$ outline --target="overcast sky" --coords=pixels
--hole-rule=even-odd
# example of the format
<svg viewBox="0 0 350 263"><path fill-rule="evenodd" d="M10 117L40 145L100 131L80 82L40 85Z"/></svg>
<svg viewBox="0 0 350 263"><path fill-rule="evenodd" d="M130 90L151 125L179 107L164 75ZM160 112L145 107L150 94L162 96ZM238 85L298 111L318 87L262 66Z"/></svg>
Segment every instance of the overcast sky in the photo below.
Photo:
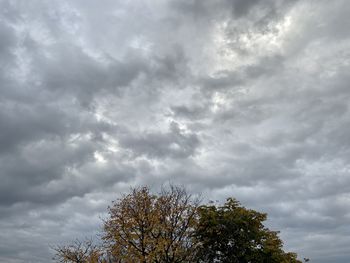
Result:
<svg viewBox="0 0 350 263"><path fill-rule="evenodd" d="M185 185L192 193L202 193L207 199L220 200L233 195L246 206L269 214L268 227L280 231L286 248L319 263L346 263L350 257L350 35L350 2L346 0L123 0L100 0L14 1L0 0L0 263L49 263L53 254L48 245L61 244L79 237L90 236L100 229L102 219L110 202L132 186L148 185L156 191L165 182Z"/></svg>

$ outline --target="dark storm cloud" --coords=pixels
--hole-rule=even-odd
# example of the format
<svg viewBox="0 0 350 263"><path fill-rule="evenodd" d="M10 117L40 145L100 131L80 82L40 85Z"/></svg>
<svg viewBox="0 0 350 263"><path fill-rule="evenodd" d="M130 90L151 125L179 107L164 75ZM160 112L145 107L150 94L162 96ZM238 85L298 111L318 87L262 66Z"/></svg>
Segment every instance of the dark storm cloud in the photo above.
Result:
<svg viewBox="0 0 350 263"><path fill-rule="evenodd" d="M350 132L349 89L350 71L349 6L345 0L334 1L331 6L327 1L248 0L182 1L37 1L1 1L0 6L0 234L0 262L47 262L52 257L48 245L95 234L108 203L131 186L147 184L155 189L166 182L186 184L192 192L202 192L209 199L220 200L232 195L250 207L270 213L270 227L280 230L287 247L316 262L343 262L349 257L348 246L350 242L348 229L350 211L348 207L350 186L349 167Z"/></svg>

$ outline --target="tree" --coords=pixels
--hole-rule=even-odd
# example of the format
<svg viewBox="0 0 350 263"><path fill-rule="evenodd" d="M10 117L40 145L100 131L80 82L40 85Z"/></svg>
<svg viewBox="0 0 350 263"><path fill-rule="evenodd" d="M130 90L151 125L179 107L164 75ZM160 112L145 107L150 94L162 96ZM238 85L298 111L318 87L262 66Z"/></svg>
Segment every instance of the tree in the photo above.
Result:
<svg viewBox="0 0 350 263"><path fill-rule="evenodd" d="M296 254L284 252L282 248L283 243L278 236L278 232L272 231L265 227L262 222L266 220L266 214L247 209L241 206L239 202L232 198L228 198L226 203L222 206L209 205L201 206L198 211L199 215L199 221L196 230L196 242L199 247L197 254L199 262L247 263L301 263L297 258Z"/></svg>
<svg viewBox="0 0 350 263"><path fill-rule="evenodd" d="M183 188L175 186L171 186L167 189L163 189L158 196L151 194L147 187L133 189L131 193L116 201L109 209L109 217L104 224L104 239L107 245L109 251L122 260L121 262L141 262L145 263L152 262L156 263L187 262L194 262L195 252L194 254L195 244L192 237L198 220L197 215L198 201L193 199Z"/></svg>
<svg viewBox="0 0 350 263"><path fill-rule="evenodd" d="M103 250L96 245L94 245L92 240L91 239L83 241L77 240L72 244L65 246L60 246L52 248L56 251L55 257L53 258L56 262L65 263L103 263L108 261L103 261Z"/></svg>
<svg viewBox="0 0 350 263"><path fill-rule="evenodd" d="M163 189L158 195L150 193L149 187L131 188L131 192L114 201L108 209L108 216L104 221L102 237L103 241L103 246L96 246L89 240L84 242L76 241L73 245L56 248L56 261L63 263L129 263L133 262L150 263L213 263L217 262L228 263L301 263L297 258L296 254L283 251L283 244L276 231L272 231L265 227L263 223L266 219L266 214L245 208L233 198L229 198L224 205L215 205L211 204L199 206L199 201L186 192L183 187L171 186Z"/></svg>

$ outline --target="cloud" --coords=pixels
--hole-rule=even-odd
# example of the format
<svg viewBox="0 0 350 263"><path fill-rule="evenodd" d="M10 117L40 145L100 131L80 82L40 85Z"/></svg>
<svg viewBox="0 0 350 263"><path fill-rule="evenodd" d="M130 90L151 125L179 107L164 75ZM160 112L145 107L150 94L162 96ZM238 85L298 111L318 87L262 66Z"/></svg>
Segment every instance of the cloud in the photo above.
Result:
<svg viewBox="0 0 350 263"><path fill-rule="evenodd" d="M198 137L194 134L185 134L179 127L177 123L173 122L170 125L170 132L166 133L147 133L147 131L145 135L135 136L120 136L119 144L122 148L131 150L131 152L137 156L140 155L145 155L151 158L160 158L162 159L167 157L178 158L187 158L190 156L195 154L195 150L199 145L199 141Z"/></svg>
<svg viewBox="0 0 350 263"><path fill-rule="evenodd" d="M109 203L132 186L147 184L156 190L168 181L186 185L191 192L202 192L208 199L220 200L233 195L246 206L269 213L269 226L280 231L287 248L317 262L343 262L348 257L349 191L349 79L350 51L348 6L345 0L312 2L279 0L151 1L67 1L47 2L38 0L29 2L2 1L0 5L0 228L0 262L47 262L53 256L48 245L66 242L75 238L94 235Z"/></svg>

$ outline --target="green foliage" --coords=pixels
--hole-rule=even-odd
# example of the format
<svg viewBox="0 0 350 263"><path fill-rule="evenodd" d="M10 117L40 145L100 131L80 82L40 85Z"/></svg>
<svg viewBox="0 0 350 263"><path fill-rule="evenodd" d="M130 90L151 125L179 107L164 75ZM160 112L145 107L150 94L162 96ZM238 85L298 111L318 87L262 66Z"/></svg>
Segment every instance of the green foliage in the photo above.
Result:
<svg viewBox="0 0 350 263"><path fill-rule="evenodd" d="M198 209L199 217L199 222L196 231L195 241L198 245L198 252L197 257L200 262L246 263L254 262L255 263L299 263L294 253L285 253L282 249L283 244L276 232L264 227L263 223L266 219L267 215L242 207L238 201L230 197L223 206L208 205L202 206Z"/></svg>
<svg viewBox="0 0 350 263"><path fill-rule="evenodd" d="M55 248L56 254L55 261L65 263L131 263L135 262L150 263L213 263L217 262L228 263L300 263L295 253L287 253L283 251L283 244L276 231L272 231L265 227L263 223L266 219L267 215L244 207L236 200L232 198L227 199L226 203L220 206L211 204L199 206L198 200L192 198L183 188L171 185L168 189L164 189L157 195L150 193L149 188L145 187L132 189L130 193L117 200L108 208L109 216L104 222L103 236L104 244L100 246L96 246L90 241L81 242L77 241L72 245Z"/></svg>

